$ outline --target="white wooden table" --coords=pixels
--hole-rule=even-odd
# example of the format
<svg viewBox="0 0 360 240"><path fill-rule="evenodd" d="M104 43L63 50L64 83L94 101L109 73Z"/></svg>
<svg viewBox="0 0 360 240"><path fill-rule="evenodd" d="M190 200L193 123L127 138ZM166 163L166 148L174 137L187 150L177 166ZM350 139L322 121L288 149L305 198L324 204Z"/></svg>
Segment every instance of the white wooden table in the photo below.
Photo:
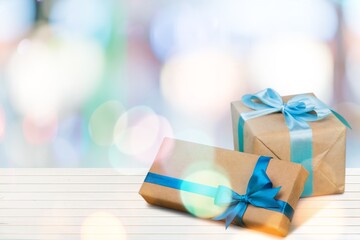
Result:
<svg viewBox="0 0 360 240"><path fill-rule="evenodd" d="M148 205L137 193L145 175L145 170L83 169L0 169L0 239L42 239L46 240L59 239L63 240L72 239L94 239L101 240L114 239L118 240L127 239L155 240L184 239L274 239L274 237L251 230L233 226L225 231L223 223L199 219L177 212ZM292 229L287 239L360 239L360 169L347 169L346 186L346 193L342 195L309 198L300 201L292 223Z"/></svg>

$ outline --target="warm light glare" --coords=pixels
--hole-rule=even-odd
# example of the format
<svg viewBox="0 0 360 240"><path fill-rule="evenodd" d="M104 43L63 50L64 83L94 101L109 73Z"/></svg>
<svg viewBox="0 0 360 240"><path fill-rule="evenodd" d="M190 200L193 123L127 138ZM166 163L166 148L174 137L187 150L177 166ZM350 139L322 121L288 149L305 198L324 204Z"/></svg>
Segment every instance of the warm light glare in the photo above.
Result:
<svg viewBox="0 0 360 240"><path fill-rule="evenodd" d="M233 240L245 239L258 240L272 240L283 239L269 234L260 232L258 231L253 231L248 229L240 228L239 228L235 230L241 232L239 233L234 235L234 236L228 239Z"/></svg>
<svg viewBox="0 0 360 240"><path fill-rule="evenodd" d="M92 214L85 219L81 227L81 240L127 240L125 229L120 219L112 214L105 212L100 211Z"/></svg>

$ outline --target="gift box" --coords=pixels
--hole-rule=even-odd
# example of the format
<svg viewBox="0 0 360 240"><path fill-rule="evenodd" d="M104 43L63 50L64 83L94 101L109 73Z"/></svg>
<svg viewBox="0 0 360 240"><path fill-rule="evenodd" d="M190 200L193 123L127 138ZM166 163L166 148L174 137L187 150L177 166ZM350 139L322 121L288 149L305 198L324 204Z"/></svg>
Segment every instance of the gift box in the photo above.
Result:
<svg viewBox="0 0 360 240"><path fill-rule="evenodd" d="M305 94L294 96L288 96L282 97L272 89L266 89L252 95L250 94L243 96L242 101L236 101L231 103L234 142L235 150L262 155L272 156L279 159L302 164L309 171L309 177L304 187L303 197L310 196L340 193L344 193L345 171L345 158L346 126L350 127L346 120L319 100L312 94Z"/></svg>
<svg viewBox="0 0 360 240"><path fill-rule="evenodd" d="M269 157L250 154L172 139L165 138L139 192L146 201L151 204L187 212L197 217L202 218L225 221L227 228L231 223L283 236L287 235L293 213L303 189L308 173L301 165L279 160Z"/></svg>

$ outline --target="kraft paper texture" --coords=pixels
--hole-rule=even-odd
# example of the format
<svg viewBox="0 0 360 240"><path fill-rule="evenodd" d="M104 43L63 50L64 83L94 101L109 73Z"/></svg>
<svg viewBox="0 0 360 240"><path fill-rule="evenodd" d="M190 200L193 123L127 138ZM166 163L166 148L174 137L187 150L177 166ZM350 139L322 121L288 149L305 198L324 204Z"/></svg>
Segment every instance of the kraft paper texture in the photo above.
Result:
<svg viewBox="0 0 360 240"><path fill-rule="evenodd" d="M344 192L345 178L345 156L346 134L346 128L332 113L324 119L314 122L308 122L312 129L313 151L313 196L320 195L335 194ZM283 160L290 161L290 138L289 131L282 113L274 113L268 115L252 119L246 121L244 127L244 152L270 156ZM231 102L231 109L233 128L234 144L235 150L239 150L238 141L238 121L240 113L244 112L253 111L253 110L243 105L241 101ZM284 102L287 102L292 96L283 97Z"/></svg>
<svg viewBox="0 0 360 240"><path fill-rule="evenodd" d="M229 187L240 194L245 194L247 185L259 156L255 155L198 144L173 139L165 138L150 170L150 172L199 183L216 187L220 184L225 185L217 175L225 176ZM139 192L146 201L151 204L183 211L189 212L198 217L211 219L226 210L214 205L212 198L207 197L170 188L150 183L144 182ZM276 198L287 202L295 209L298 201L303 189L308 173L301 165L293 163L272 159L269 164L266 172L273 183L273 187L281 186L281 189ZM287 235L290 222L288 218L280 213L249 205L244 215L243 220L247 227L283 236ZM209 178L204 178L204 171L215 174ZM224 224L224 232L225 230L225 223L219 220L219 224ZM198 173L199 178L196 177Z"/></svg>

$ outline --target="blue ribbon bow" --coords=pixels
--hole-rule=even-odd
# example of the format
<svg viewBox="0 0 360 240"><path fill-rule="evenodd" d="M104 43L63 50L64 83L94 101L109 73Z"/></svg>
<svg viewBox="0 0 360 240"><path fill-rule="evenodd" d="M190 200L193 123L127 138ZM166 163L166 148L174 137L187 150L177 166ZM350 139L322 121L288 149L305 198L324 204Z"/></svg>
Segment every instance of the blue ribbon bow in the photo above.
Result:
<svg viewBox="0 0 360 240"><path fill-rule="evenodd" d="M255 94L247 94L242 97L243 104L252 109L257 110L245 114L247 119L249 119L266 115L277 112L282 112L284 115L286 123L289 129L293 130L296 129L308 129L309 127L308 122L321 120L326 117L331 113L332 113L349 128L351 128L348 122L339 114L332 110L318 99L309 95L299 95L292 98L286 103L284 103L280 95L274 90L270 88L267 88Z"/></svg>
<svg viewBox="0 0 360 240"><path fill-rule="evenodd" d="M265 170L262 170L254 173L249 181L246 193L247 194L241 195L235 192L231 189L225 186L219 186L214 201L215 204L221 206L228 206L227 210L220 215L214 218L214 220L221 220L225 219L226 227L227 229L236 216L238 220L240 225L244 225L242 221L242 218L247 208L248 204L256 207L265 208L279 208L281 207L279 203L275 198L279 191L281 187L272 188L272 183L266 174Z"/></svg>
<svg viewBox="0 0 360 240"><path fill-rule="evenodd" d="M286 103L284 103L281 97L277 92L270 88L268 88L254 94L247 94L242 97L243 104L248 107L256 111L245 112L240 114L240 118L238 124L239 148L240 151L244 151L244 136L243 129L245 121L254 118L278 112L280 112L284 114L286 124L290 132L290 158L292 162L299 163L303 165L309 172L309 176L305 184L305 188L302 196L309 196L313 193L312 184L313 180L312 159L313 155L312 148L312 132L311 128L307 122L317 121L325 118L332 113L347 127L351 129L349 123L339 114L315 97L308 95L299 95L292 98Z"/></svg>
<svg viewBox="0 0 360 240"><path fill-rule="evenodd" d="M216 188L211 186L206 185L149 172L144 180L146 182L179 190L214 198L214 204L220 206L227 206L228 208L220 215L214 218L214 220L226 220L226 229L234 219L238 220L239 225L244 226L242 219L245 212L249 204L254 206L281 213L285 215L291 221L295 210L286 202L275 198L281 187L272 188L272 183L266 173L267 168L271 157L260 156L256 164L252 175L248 184L246 194L241 195L229 188L221 185Z"/></svg>

